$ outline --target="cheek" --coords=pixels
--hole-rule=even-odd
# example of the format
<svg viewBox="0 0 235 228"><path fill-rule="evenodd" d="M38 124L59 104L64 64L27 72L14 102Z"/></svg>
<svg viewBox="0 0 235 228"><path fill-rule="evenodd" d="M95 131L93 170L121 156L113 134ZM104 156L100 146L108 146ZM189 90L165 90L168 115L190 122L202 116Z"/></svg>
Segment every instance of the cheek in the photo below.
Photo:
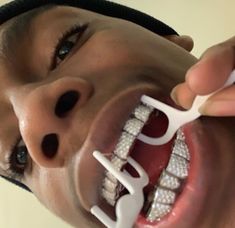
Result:
<svg viewBox="0 0 235 228"><path fill-rule="evenodd" d="M81 209L77 197L74 195L68 182L68 178L66 169L56 169L50 170L44 169L40 170L40 174L31 182L33 185L33 191L38 200L49 210L56 215L68 223L75 227L82 227L87 228L92 227L87 225L90 222L95 222L88 215L85 211Z"/></svg>
<svg viewBox="0 0 235 228"><path fill-rule="evenodd" d="M142 44L141 49L137 48L141 45L137 41L130 36L128 38L124 34L120 34L116 31L112 32L113 31L103 31L99 32L91 37L72 57L64 66L64 68L68 68L79 67L79 73L96 72L100 70L106 70L110 69L114 70L121 67L129 67L140 66L144 64L149 61L146 57L148 56L148 51Z"/></svg>
<svg viewBox="0 0 235 228"><path fill-rule="evenodd" d="M66 184L64 173L59 171L60 170L54 171L49 170L51 171L42 170L44 171L40 171L40 175L34 182L35 195L42 204L48 209L58 216L66 220L70 219L70 217L75 211L75 209L70 199L71 193L70 193L68 188L68 184Z"/></svg>

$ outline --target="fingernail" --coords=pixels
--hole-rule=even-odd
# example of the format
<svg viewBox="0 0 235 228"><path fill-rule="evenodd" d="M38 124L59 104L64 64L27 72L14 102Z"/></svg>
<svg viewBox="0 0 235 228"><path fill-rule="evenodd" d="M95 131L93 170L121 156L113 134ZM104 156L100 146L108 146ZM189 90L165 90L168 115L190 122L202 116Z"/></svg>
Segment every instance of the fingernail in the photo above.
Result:
<svg viewBox="0 0 235 228"><path fill-rule="evenodd" d="M207 101L199 108L199 112L203 115L208 116L233 116L235 113L235 108L234 101L214 101L209 101L211 100Z"/></svg>
<svg viewBox="0 0 235 228"><path fill-rule="evenodd" d="M175 86L172 90L170 95L173 101L178 105L178 102L176 92L176 88Z"/></svg>
<svg viewBox="0 0 235 228"><path fill-rule="evenodd" d="M208 101L207 101L202 105L200 106L198 110L200 113L200 114L204 115L208 115L208 107L210 106L210 102Z"/></svg>
<svg viewBox="0 0 235 228"><path fill-rule="evenodd" d="M221 111L221 106L222 102L220 101L215 101L207 100L199 109L199 111L202 115L207 116L218 116Z"/></svg>

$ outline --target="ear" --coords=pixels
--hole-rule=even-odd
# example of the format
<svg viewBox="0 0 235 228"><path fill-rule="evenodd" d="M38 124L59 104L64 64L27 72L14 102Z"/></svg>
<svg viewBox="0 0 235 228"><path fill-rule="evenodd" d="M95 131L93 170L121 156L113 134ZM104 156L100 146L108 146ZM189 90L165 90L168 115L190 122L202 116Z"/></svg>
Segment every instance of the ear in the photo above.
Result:
<svg viewBox="0 0 235 228"><path fill-rule="evenodd" d="M189 36L182 36L172 35L168 35L170 36L165 36L163 37L174 43L178 45L186 50L190 52L193 48L194 44L193 39Z"/></svg>

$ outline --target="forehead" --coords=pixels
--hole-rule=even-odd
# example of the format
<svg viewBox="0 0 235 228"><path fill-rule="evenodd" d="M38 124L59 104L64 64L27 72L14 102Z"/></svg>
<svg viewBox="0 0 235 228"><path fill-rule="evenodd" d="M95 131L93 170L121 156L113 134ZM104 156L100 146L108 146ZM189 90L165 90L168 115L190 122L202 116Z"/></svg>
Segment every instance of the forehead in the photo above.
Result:
<svg viewBox="0 0 235 228"><path fill-rule="evenodd" d="M49 5L43 6L29 11L25 13L15 17L6 22L0 26L0 59L2 56L8 59L15 58L15 53L18 47L24 42L26 43L26 47L29 48L29 42L31 42L31 39L35 38L35 34L39 35L41 30L46 33L48 29L48 31L55 28L53 26L60 27L60 21L63 19L64 22L70 19L79 21L86 17L88 21L99 15L99 17L103 16L102 14L98 14L92 11L86 10L76 7L64 5ZM22 55L22 49L19 54ZM47 22L50 21L50 23Z"/></svg>
<svg viewBox="0 0 235 228"><path fill-rule="evenodd" d="M27 34L32 23L35 19L36 18L43 13L48 11L53 8L57 6L55 5L47 5L42 7L31 10L25 13L15 17L6 22L0 26L0 45L1 55L5 56L9 56L10 53L14 52L14 44Z"/></svg>

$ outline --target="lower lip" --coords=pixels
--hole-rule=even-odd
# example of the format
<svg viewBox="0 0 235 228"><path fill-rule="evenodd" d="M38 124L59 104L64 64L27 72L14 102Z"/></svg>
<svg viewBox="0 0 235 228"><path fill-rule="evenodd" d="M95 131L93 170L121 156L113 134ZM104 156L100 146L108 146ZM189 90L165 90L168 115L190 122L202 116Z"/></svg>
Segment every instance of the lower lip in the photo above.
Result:
<svg viewBox="0 0 235 228"><path fill-rule="evenodd" d="M196 122L190 123L183 127L183 131L185 135L187 144L189 148L191 158L190 161L190 167L189 174L183 189L181 193L178 197L170 213L159 221L152 223L148 222L145 217L141 213L139 216L136 223L136 227L141 228L148 228L152 227L161 228L180 228L197 227L195 224L199 221L197 221L200 217L200 213L203 207L207 193L206 188L207 190L204 180L209 179L204 174L202 167L202 163L203 163L201 154L207 153L203 151L203 147L208 149L211 147L206 140L201 141L200 137L200 144L197 132L201 132L201 127L197 120Z"/></svg>

